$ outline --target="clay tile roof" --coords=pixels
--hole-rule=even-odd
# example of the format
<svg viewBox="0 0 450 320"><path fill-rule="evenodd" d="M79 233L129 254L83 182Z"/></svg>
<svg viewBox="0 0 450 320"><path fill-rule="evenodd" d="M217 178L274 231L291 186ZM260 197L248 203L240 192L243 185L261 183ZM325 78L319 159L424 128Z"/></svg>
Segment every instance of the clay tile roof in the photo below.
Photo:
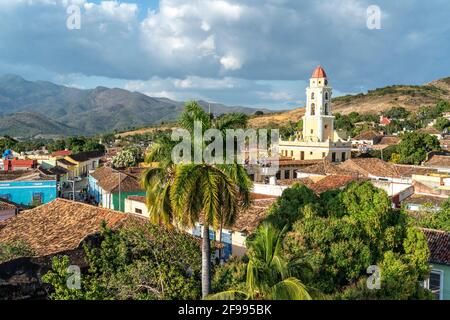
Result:
<svg viewBox="0 0 450 320"><path fill-rule="evenodd" d="M11 210L16 209L19 207L17 206L11 202L3 199L0 199L0 210Z"/></svg>
<svg viewBox="0 0 450 320"><path fill-rule="evenodd" d="M329 175L322 179L312 185L311 189L317 194L320 194L327 191L332 190L338 189L346 186L350 183L358 180L357 178L353 176L339 175Z"/></svg>
<svg viewBox="0 0 450 320"><path fill-rule="evenodd" d="M0 243L19 241L23 241L29 245L37 256L44 256L78 248L81 242L88 236L99 232L101 224L104 220L109 228L113 228L117 227L123 222L131 216L113 210L101 208L77 202L70 201L59 198L49 203L23 212L15 217L8 219L4 225L0 230Z"/></svg>
<svg viewBox="0 0 450 320"><path fill-rule="evenodd" d="M401 139L397 136L383 136L380 141L380 144L385 145L395 145L399 144Z"/></svg>
<svg viewBox="0 0 450 320"><path fill-rule="evenodd" d="M299 172L304 173L321 175L338 174L342 174L349 173L344 170L343 170L336 164L331 163L329 160L325 159L313 165L297 170Z"/></svg>
<svg viewBox="0 0 450 320"><path fill-rule="evenodd" d="M381 135L376 132L372 130L368 131L366 131L362 132L358 135L351 139L354 140L372 140L381 139Z"/></svg>
<svg viewBox="0 0 450 320"><path fill-rule="evenodd" d="M91 175L95 179L96 179L99 186L106 191L111 192L118 192L119 188L119 179L120 181L120 188L122 192L134 192L143 191L143 190L140 184L139 175L135 174L129 174L119 171L113 169L109 167L100 167L94 171Z"/></svg>
<svg viewBox="0 0 450 320"><path fill-rule="evenodd" d="M450 265L450 233L443 231L439 230L425 229L421 229L425 235L427 239L428 246L430 251L430 255L429 262L439 264Z"/></svg>
<svg viewBox="0 0 450 320"><path fill-rule="evenodd" d="M326 72L325 71L321 66L317 66L315 70L314 70L312 75L311 78L327 78Z"/></svg>
<svg viewBox="0 0 450 320"><path fill-rule="evenodd" d="M442 134L442 131L440 131L434 127L433 126L429 126L425 128L422 128L416 131L418 131L423 133L432 134Z"/></svg>
<svg viewBox="0 0 450 320"><path fill-rule="evenodd" d="M434 155L430 158L432 159L427 160L425 163L426 166L437 167L443 167L450 168L450 156L436 155Z"/></svg>
<svg viewBox="0 0 450 320"><path fill-rule="evenodd" d="M101 151L89 151L87 152L83 152L71 155L69 157L74 160L78 162L83 162L87 161L91 159L100 158L104 156L105 152Z"/></svg>
<svg viewBox="0 0 450 320"><path fill-rule="evenodd" d="M407 198L403 201L404 203L415 204L423 205L424 204L431 204L436 206L440 206L446 199L447 201L447 197L443 197L428 195L418 194L414 194Z"/></svg>
<svg viewBox="0 0 450 320"><path fill-rule="evenodd" d="M72 151L70 150L59 150L61 151L56 151L51 154L53 157L62 156L67 156L72 154Z"/></svg>
<svg viewBox="0 0 450 320"><path fill-rule="evenodd" d="M433 169L411 165L404 165L396 164L394 165L396 169L402 177L412 177L412 175L425 175L433 173L437 173L437 169Z"/></svg>
<svg viewBox="0 0 450 320"><path fill-rule="evenodd" d="M287 179L278 181L277 183L280 185L285 186L290 186L297 183L301 185L305 185L307 187L311 189L314 184L314 181L311 179L307 177L305 178Z"/></svg>
<svg viewBox="0 0 450 320"><path fill-rule="evenodd" d="M231 230L245 233L250 234L255 230L263 219L267 216L269 209L276 200L275 198L271 199L254 200L250 208L239 214Z"/></svg>
<svg viewBox="0 0 450 320"><path fill-rule="evenodd" d="M146 203L146 197L144 196L128 196L127 199L134 201L140 202L142 203Z"/></svg>
<svg viewBox="0 0 450 320"><path fill-rule="evenodd" d="M399 178L400 174L394 165L377 158L352 158L338 165L341 169L356 173L361 176L366 177L372 176L383 177L388 177Z"/></svg>

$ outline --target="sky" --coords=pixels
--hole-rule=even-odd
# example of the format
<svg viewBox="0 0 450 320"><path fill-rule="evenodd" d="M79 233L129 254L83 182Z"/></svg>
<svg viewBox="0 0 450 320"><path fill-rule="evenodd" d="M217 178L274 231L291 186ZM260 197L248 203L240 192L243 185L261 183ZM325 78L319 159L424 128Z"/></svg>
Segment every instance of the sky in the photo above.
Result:
<svg viewBox="0 0 450 320"><path fill-rule="evenodd" d="M305 89L312 72L317 65L322 65L327 72L334 96L357 93L393 84L422 84L450 75L449 42L450 26L450 1L446 0L243 0L152 0L104 1L82 0L0 0L0 74L18 74L29 80L43 80L85 89L98 86L117 87L181 101L199 99L227 104L269 108L281 110L302 106L305 100ZM374 5L380 10L379 28L367 27L373 17L368 8ZM74 22L72 12L66 10L74 6L79 8L80 28L67 28L67 22Z"/></svg>

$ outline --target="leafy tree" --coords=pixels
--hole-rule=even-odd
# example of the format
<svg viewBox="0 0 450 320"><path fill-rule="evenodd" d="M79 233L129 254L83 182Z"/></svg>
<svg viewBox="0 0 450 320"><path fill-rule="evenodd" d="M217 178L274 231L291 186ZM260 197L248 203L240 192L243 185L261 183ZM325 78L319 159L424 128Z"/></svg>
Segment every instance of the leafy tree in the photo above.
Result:
<svg viewBox="0 0 450 320"><path fill-rule="evenodd" d="M295 184L291 187L284 190L281 197L279 197L269 210L268 214L265 220L270 223L281 229L282 228L287 225L289 227L297 220L303 216L303 209L306 204L311 204L318 203L318 198L313 191L309 189L305 186L300 184Z"/></svg>
<svg viewBox="0 0 450 320"><path fill-rule="evenodd" d="M286 228L281 231L269 223L264 222L259 228L256 237L252 240L248 241L247 245L249 248L249 260L246 266L246 278L245 285L237 288L231 288L225 291L211 295L207 299L217 299L224 300L240 298L255 300L312 300L305 286L295 275L299 266L296 261L287 261L282 254L282 241Z"/></svg>
<svg viewBox="0 0 450 320"><path fill-rule="evenodd" d="M34 253L30 246L26 243L21 241L14 241L16 242L12 242L0 243L0 263L15 259L22 257L29 257L34 255Z"/></svg>
<svg viewBox="0 0 450 320"><path fill-rule="evenodd" d="M259 116L264 115L264 112L259 110L257 111L256 111L254 115Z"/></svg>
<svg viewBox="0 0 450 320"><path fill-rule="evenodd" d="M440 210L437 211L433 210L425 210L419 218L418 221L418 225L422 227L433 229L443 230L449 232L450 232L450 200L447 199L441 206Z"/></svg>
<svg viewBox="0 0 450 320"><path fill-rule="evenodd" d="M288 233L284 241L284 253L288 259L294 259L310 266L312 270L311 276L302 278L306 286L313 286L331 298L342 299L349 298L372 299L406 299L426 295L418 283L428 275L428 247L423 234L409 223L408 216L402 211L392 209L389 197L383 190L376 188L369 182L351 184L343 191L333 191L321 195L319 207L309 204L303 209L304 214L294 223L292 231ZM381 269L381 289L371 291L365 286L368 276L366 272L367 268L373 265Z"/></svg>
<svg viewBox="0 0 450 320"><path fill-rule="evenodd" d="M105 151L106 149L104 145L100 143L93 139L90 139L86 141L86 142L82 147L82 151L86 152L89 151Z"/></svg>
<svg viewBox="0 0 450 320"><path fill-rule="evenodd" d="M437 129L442 132L443 131L449 127L450 127L450 121L448 119L441 117L438 117L434 126Z"/></svg>
<svg viewBox="0 0 450 320"><path fill-rule="evenodd" d="M403 136L401 141L397 148L397 152L399 153L400 157L400 163L405 164L413 164L417 165L421 163L426 159L428 152L433 151L440 150L440 145L438 139L434 136L425 133L419 132L406 132Z"/></svg>
<svg viewBox="0 0 450 320"><path fill-rule="evenodd" d="M41 279L53 287L54 291L50 296L51 299L62 300L77 300L82 299L111 300L148 299L152 300L179 299L197 299L200 294L200 252L198 242L189 235L183 232L171 231L149 224L144 225L130 225L118 231L114 231L103 226L101 233L99 245L85 245L85 258L89 268L83 271L80 289L68 288L67 281L71 275L66 271L70 263L68 256L54 257L52 263L52 269Z"/></svg>
<svg viewBox="0 0 450 320"><path fill-rule="evenodd" d="M385 112L384 113L385 116L392 119L406 119L409 115L410 113L403 107L394 107Z"/></svg>
<svg viewBox="0 0 450 320"><path fill-rule="evenodd" d="M142 159L142 153L140 149L136 147L132 147L134 148L128 148L123 150L112 159L112 163L113 167L118 168L132 167L137 166L137 165Z"/></svg>

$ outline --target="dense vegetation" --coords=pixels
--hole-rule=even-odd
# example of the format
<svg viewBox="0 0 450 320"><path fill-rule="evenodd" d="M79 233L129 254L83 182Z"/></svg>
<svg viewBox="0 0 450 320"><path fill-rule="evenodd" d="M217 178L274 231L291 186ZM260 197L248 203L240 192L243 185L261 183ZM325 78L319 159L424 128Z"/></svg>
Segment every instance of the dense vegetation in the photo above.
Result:
<svg viewBox="0 0 450 320"><path fill-rule="evenodd" d="M350 184L345 190L327 192L318 197L304 186L296 185L285 191L275 204L263 226L267 223L278 227L284 225L289 231L284 235L282 251L278 255L295 266L290 272L297 277L313 295L334 299L410 299L431 297L427 291L421 288L419 281L424 279L429 272L428 259L429 253L425 237L420 231L414 228L406 213L391 208L389 199L386 193L367 182ZM221 291L245 289L246 269L251 258L235 260L217 270L213 283L215 290ZM366 283L371 280L366 270L371 266L376 266L380 272L380 289L369 290ZM253 239L258 238L264 227L260 227L249 241L250 251Z"/></svg>
<svg viewBox="0 0 450 320"><path fill-rule="evenodd" d="M22 257L26 257L33 256L33 251L28 244L20 241L15 241L17 242L5 243L0 243L0 264L4 262Z"/></svg>
<svg viewBox="0 0 450 320"><path fill-rule="evenodd" d="M67 284L72 274L67 271L70 264L68 256L53 257L52 269L43 277L43 281L51 285L55 289L50 298L58 300L87 299L98 299L102 300L117 299L149 299L153 300L176 299L198 299L200 295L200 250L199 243L193 238L185 233L146 224L128 226L118 231L114 231L103 226L99 245L84 246L88 268L82 272L81 288L68 288Z"/></svg>
<svg viewBox="0 0 450 320"><path fill-rule="evenodd" d="M420 212L417 218L417 225L426 228L441 230L445 231L450 232L450 200L448 199L442 204L440 209L436 211L434 206L430 204L425 205L425 209Z"/></svg>

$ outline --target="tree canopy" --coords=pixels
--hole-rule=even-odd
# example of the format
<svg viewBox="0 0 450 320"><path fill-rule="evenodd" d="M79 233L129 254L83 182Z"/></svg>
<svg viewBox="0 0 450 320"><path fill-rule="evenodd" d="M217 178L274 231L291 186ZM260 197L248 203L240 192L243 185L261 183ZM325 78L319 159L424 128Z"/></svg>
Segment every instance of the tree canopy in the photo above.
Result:
<svg viewBox="0 0 450 320"><path fill-rule="evenodd" d="M397 152L399 155L399 163L406 164L411 164L418 165L422 163L426 159L428 152L433 151L440 150L440 145L438 139L434 136L421 132L406 132L403 136L401 141L397 148Z"/></svg>

